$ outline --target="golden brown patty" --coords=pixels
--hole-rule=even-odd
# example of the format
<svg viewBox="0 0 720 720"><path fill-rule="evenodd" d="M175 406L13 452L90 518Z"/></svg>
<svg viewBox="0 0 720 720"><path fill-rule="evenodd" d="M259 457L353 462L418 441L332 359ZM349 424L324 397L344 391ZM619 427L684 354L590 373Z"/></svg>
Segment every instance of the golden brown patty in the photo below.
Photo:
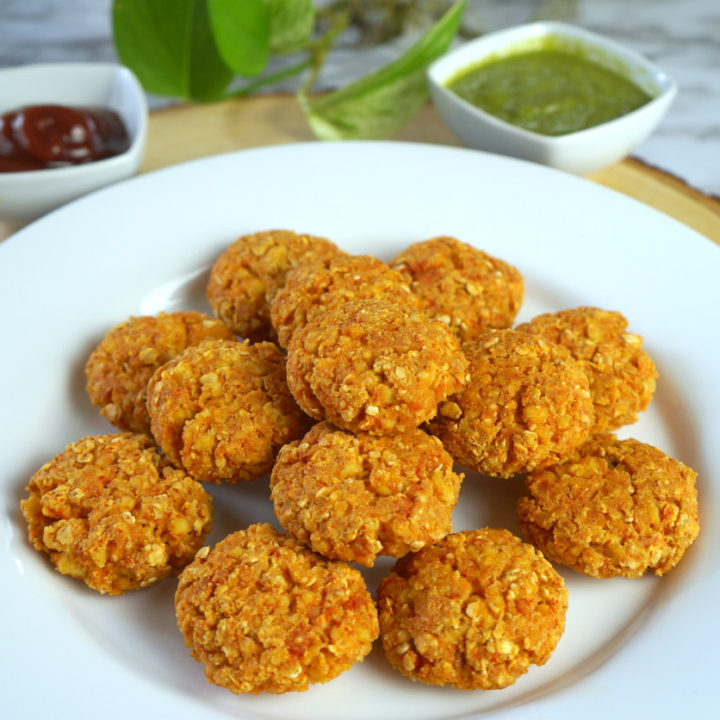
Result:
<svg viewBox="0 0 720 720"><path fill-rule="evenodd" d="M204 547L181 575L175 599L178 625L195 659L204 664L207 680L237 693L281 692L306 690L309 683L327 682L366 657L378 632L377 611L360 573L345 564L326 560L266 524L257 524L228 536L212 549Z"/></svg>
<svg viewBox="0 0 720 720"><path fill-rule="evenodd" d="M400 273L371 255L355 256L347 255L325 259L295 267L288 273L284 287L277 292L271 306L271 318L281 346L286 348L293 333L329 309L351 301L367 299L383 299L406 308L419 308L421 304L419 298L411 293L409 286Z"/></svg>
<svg viewBox="0 0 720 720"><path fill-rule="evenodd" d="M119 429L150 434L150 425L146 407L146 389L148 381L156 369L179 354L187 347L211 339L233 339L232 331L222 322L198 312L178 312L169 314L161 313L157 316L133 317L111 329L90 356L85 367L88 392L92 403L100 407L100 412Z"/></svg>
<svg viewBox="0 0 720 720"><path fill-rule="evenodd" d="M563 633L567 606L567 593L562 579L542 555L506 530L485 529L455 533L399 560L390 575L381 581L377 592L381 635L384 652L391 665L412 680L434 685L449 685L461 689L490 689L506 687L527 671L530 664L542 665L548 660Z"/></svg>
<svg viewBox="0 0 720 720"><path fill-rule="evenodd" d="M699 529L695 472L652 446L633 439L619 440L610 432L595 435L571 457L559 464L530 474L526 480L530 496L519 499L518 507L519 524L524 534L551 559L594 577L640 577L650 568L657 575L662 575L674 567L697 536Z"/></svg>
<svg viewBox="0 0 720 720"><path fill-rule="evenodd" d="M253 341L272 339L273 332L270 322L270 304L275 294L284 283L287 272L294 266L317 259L343 254L329 239L285 230L269 230L240 237L221 254L213 265L207 289L207 298L215 314L224 321L238 334Z"/></svg>
<svg viewBox="0 0 720 720"><path fill-rule="evenodd" d="M355 301L329 310L319 319L310 323L294 334L288 350L288 384L299 405L312 417L329 420L336 425L353 432L367 431L373 434L401 433L416 427L433 416L440 401L460 389L465 382L467 363L456 338L442 323L430 320L420 311L408 311L380 300Z"/></svg>
<svg viewBox="0 0 720 720"><path fill-rule="evenodd" d="M587 376L565 349L536 336L507 329L489 331L477 341L462 346L470 363L470 379L465 389L442 404L430 428L442 441L455 460L468 468L493 476L507 477L551 464L571 453L588 435L594 419Z"/></svg>
<svg viewBox="0 0 720 720"><path fill-rule="evenodd" d="M439 539L452 530L451 513L457 501L462 476L452 472L452 459L438 440L417 429L393 436L374 436L367 433L353 434L323 422L313 427L303 439L284 446L278 456L271 478L271 495L278 520L298 540L327 557L372 566L378 555L401 556Z"/></svg>
<svg viewBox="0 0 720 720"><path fill-rule="evenodd" d="M148 404L153 435L175 466L182 467L197 480L213 482L234 482L259 478L270 470L280 446L304 435L312 422L297 406L287 387L284 356L274 344L267 342L250 345L246 342L214 341L192 347L159 369L150 380L148 387Z"/></svg>
<svg viewBox="0 0 720 720"><path fill-rule="evenodd" d="M423 299L426 313L444 322L465 342L475 340L487 330L510 327L520 308L524 292L522 276L516 268L503 261L452 237L440 236L421 242L414 243L392 260L390 265L401 272L409 283L412 291Z"/></svg>
<svg viewBox="0 0 720 720"><path fill-rule="evenodd" d="M71 444L32 476L27 487L30 494L20 505L28 524L29 538L36 549L46 552L60 572L82 580L94 590L114 595L153 584L189 563L209 532L212 520L212 499L195 480L170 465L156 449L151 438L139 434L126 433L85 438Z"/></svg>
<svg viewBox="0 0 720 720"><path fill-rule="evenodd" d="M636 421L638 412L647 407L655 391L657 374L654 363L642 348L642 338L638 335L627 332L628 322L621 313L589 307L579 308L541 315L529 322L520 325L515 329L536 334L566 347L588 375L596 419L594 431L612 430Z"/></svg>

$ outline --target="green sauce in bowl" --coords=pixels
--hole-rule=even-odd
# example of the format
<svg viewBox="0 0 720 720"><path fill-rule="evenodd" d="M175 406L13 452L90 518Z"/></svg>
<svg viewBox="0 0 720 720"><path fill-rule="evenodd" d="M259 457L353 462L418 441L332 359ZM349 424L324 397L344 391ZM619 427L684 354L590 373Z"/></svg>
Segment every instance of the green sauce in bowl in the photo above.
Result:
<svg viewBox="0 0 720 720"><path fill-rule="evenodd" d="M552 42L546 47L527 49L523 48L500 57L492 56L459 72L446 83L447 87L463 99L497 118L532 132L552 136L564 135L595 126L622 116L646 104L654 97L624 74L570 49L552 47Z"/></svg>

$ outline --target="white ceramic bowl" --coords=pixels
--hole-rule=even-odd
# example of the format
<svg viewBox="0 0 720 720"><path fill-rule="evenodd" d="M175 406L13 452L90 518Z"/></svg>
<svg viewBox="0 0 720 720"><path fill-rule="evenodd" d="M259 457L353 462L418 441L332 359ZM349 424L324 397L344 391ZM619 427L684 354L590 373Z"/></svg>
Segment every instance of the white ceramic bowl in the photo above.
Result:
<svg viewBox="0 0 720 720"><path fill-rule="evenodd" d="M623 158L654 129L671 104L677 92L676 83L658 67L637 53L599 35L568 24L553 22L537 22L492 33L460 46L434 62L428 69L430 92L437 110L456 136L466 145L474 148L525 159L577 174L587 174L607 166ZM618 118L584 130L559 136L548 136L528 131L499 119L472 105L447 88L446 84L462 70L477 64L488 56L498 57L513 53L519 47L529 50L542 47L543 38L549 36L567 39L568 45L578 44L588 59L625 74L654 98L637 109Z"/></svg>
<svg viewBox="0 0 720 720"><path fill-rule="evenodd" d="M0 173L0 220L18 222L31 220L75 198L101 187L131 176L137 172L145 150L148 113L146 97L135 75L129 70L119 65L92 63L62 63L24 66L0 70L0 114L24 106L42 104L59 104L71 106L103 106L114 110L122 117L130 136L131 144L128 150L117 156L80 165L33 171Z"/></svg>

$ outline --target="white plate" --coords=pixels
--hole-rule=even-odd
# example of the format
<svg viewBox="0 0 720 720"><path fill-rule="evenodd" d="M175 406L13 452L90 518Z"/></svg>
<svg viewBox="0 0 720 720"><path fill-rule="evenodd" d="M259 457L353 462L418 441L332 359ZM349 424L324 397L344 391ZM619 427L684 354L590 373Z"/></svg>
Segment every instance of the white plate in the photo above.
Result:
<svg viewBox="0 0 720 720"><path fill-rule="evenodd" d="M52 717L123 719L132 716L183 719L202 717L389 720L474 717L487 714L504 718L569 717L707 717L715 703L716 649L720 643L717 606L720 589L717 470L720 465L720 376L717 371L720 252L709 241L661 214L594 184L534 165L461 149L394 143L312 144L247 151L203 160L143 176L85 198L38 221L0 246L0 280L3 344L0 356L2 505L0 584L2 588L3 717L30 719ZM208 684L175 628L172 602L175 580L116 598L104 597L53 571L46 558L29 547L18 505L30 474L73 439L112 430L91 406L84 391L83 361L107 328L131 315L186 308L208 309L204 297L207 268L222 249L239 234L277 226L330 236L348 251L373 253L387 259L410 243L439 234L453 234L518 266L525 275L527 298L519 319L584 303L623 311L661 370L656 398L638 423L622 432L656 445L699 471L701 534L678 568L664 578L593 580L563 569L570 596L566 630L552 658L503 691L460 691L414 684L388 667L378 646L367 660L328 684L281 696L237 696ZM483 482L471 476L463 484L455 528L488 525L515 527L513 504L520 488L515 482ZM265 480L254 484L213 489L218 510L212 541L251 522L272 519ZM385 562L367 574L372 585L389 567Z"/></svg>

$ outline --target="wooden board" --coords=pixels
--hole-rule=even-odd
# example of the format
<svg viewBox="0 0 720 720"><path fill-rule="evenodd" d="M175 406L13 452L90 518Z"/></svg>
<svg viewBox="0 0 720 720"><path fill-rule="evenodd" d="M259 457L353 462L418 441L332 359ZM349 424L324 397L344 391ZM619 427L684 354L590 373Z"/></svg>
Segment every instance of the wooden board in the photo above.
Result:
<svg viewBox="0 0 720 720"><path fill-rule="evenodd" d="M224 152L267 145L314 140L295 98L288 95L263 95L210 105L178 106L155 111L150 117L147 153L140 171L146 172L188 160ZM720 199L707 196L691 188L681 180L631 157L589 177L593 181L626 194L673 217L720 244ZM398 140L453 145L459 145L431 105L427 105L394 139ZM15 229L0 223L0 240Z"/></svg>

